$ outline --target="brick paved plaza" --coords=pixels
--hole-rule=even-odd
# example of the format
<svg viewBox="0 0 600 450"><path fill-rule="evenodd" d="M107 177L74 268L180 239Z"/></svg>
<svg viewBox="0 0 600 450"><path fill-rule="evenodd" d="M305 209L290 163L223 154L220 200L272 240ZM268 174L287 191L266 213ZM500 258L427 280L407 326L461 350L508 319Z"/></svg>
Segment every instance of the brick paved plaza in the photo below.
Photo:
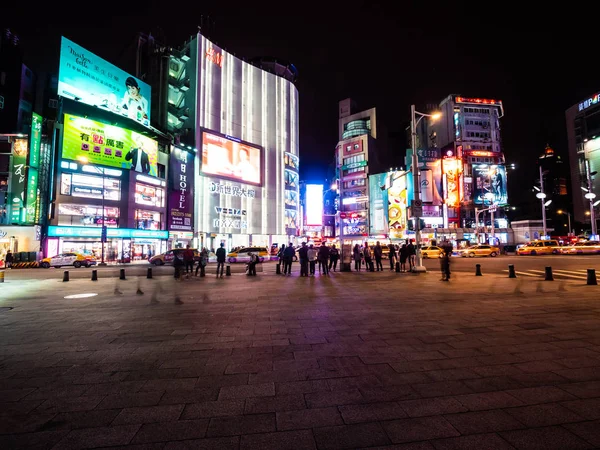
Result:
<svg viewBox="0 0 600 450"><path fill-rule="evenodd" d="M138 279L73 280L65 284L57 280L9 282L0 286L0 448L73 448L122 447L161 449L290 449L389 448L411 450L452 449L583 449L600 447L600 288L577 282L539 282L495 276L459 275L449 283L440 283L439 274L347 273L309 279L274 275L271 269L255 278L236 274L219 281L211 276L177 284L178 295L171 277L140 278L141 295L137 295ZM98 293L89 298L63 298L80 293ZM173 302L177 294L183 303Z"/></svg>

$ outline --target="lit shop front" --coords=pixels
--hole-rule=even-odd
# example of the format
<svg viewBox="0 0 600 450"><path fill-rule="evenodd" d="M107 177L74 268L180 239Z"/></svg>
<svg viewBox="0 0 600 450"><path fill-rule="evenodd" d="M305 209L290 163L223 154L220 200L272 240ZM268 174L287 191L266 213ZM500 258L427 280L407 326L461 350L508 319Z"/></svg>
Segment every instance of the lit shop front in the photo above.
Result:
<svg viewBox="0 0 600 450"><path fill-rule="evenodd" d="M108 228L105 246L105 261L110 262L130 263L137 261L147 260L151 256L165 252L167 248L168 231L164 230L146 230L119 228ZM102 250L101 237L102 227L83 227L49 226L45 255L55 255L64 252L75 252L93 256L100 260Z"/></svg>

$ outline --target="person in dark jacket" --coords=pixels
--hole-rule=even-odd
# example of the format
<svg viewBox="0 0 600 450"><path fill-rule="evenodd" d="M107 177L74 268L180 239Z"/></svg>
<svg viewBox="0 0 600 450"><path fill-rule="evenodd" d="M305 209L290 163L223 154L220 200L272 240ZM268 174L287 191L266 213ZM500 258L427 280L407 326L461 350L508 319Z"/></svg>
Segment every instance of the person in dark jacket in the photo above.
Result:
<svg viewBox="0 0 600 450"><path fill-rule="evenodd" d="M216 277L219 278L219 274L221 278L223 278L224 264L225 266L226 256L226 251L224 247L224 243L222 243L221 242L219 250L218 248L216 252L217 260L217 268Z"/></svg>
<svg viewBox="0 0 600 450"><path fill-rule="evenodd" d="M333 270L335 272L337 267L337 263L339 259L339 251L336 247L334 243L329 250L330 256L329 271Z"/></svg>
<svg viewBox="0 0 600 450"><path fill-rule="evenodd" d="M443 251L441 261L442 278L441 281L450 281L450 274L451 276L450 267L450 259L453 249L452 244L448 241L444 241L441 246Z"/></svg>
<svg viewBox="0 0 600 450"><path fill-rule="evenodd" d="M382 248L379 241L377 241L375 246L373 249L373 255L375 259L376 266L376 270L379 271L383 271L382 260L382 254L383 256Z"/></svg>
<svg viewBox="0 0 600 450"><path fill-rule="evenodd" d="M355 264L355 271L360 271L363 257L363 255L359 246L359 244L355 244L354 248L353 249L353 257Z"/></svg>
<svg viewBox="0 0 600 450"><path fill-rule="evenodd" d="M277 254L278 258L278 264L280 272L281 274L281 266L284 265L285 267L284 260L284 252L286 247L285 244L282 244Z"/></svg>
<svg viewBox="0 0 600 450"><path fill-rule="evenodd" d="M304 276L308 277L308 248L306 244L306 242L302 242L302 244L299 250L298 251L298 255L300 263L300 276Z"/></svg>
<svg viewBox="0 0 600 450"><path fill-rule="evenodd" d="M416 248L412 241L412 239L407 246L408 254L409 265L409 269L411 272L413 268L416 264Z"/></svg>
<svg viewBox="0 0 600 450"><path fill-rule="evenodd" d="M291 275L292 265L293 259L295 255L295 250L291 242L290 242L288 246L285 248L284 253L284 275Z"/></svg>
<svg viewBox="0 0 600 450"><path fill-rule="evenodd" d="M326 275L328 275L329 271L328 267L329 263L329 259L330 251L328 246L324 243L320 246L319 251L319 260L320 268L322 268L322 273Z"/></svg>
<svg viewBox="0 0 600 450"><path fill-rule="evenodd" d="M400 257L399 255L400 262L401 272L406 272L406 262L409 256L409 252L408 248L406 244L402 244L402 246L399 251Z"/></svg>
<svg viewBox="0 0 600 450"><path fill-rule="evenodd" d="M11 251L8 251L5 256L5 267L11 270L14 259L13 254Z"/></svg>
<svg viewBox="0 0 600 450"><path fill-rule="evenodd" d="M194 252L191 248L189 244L188 244L183 252L183 257L185 265L185 270L186 274L191 273L193 273L194 269Z"/></svg>
<svg viewBox="0 0 600 450"><path fill-rule="evenodd" d="M389 251L390 269L390 270L394 270L395 268L396 254L396 249L394 244L390 242L388 246Z"/></svg>

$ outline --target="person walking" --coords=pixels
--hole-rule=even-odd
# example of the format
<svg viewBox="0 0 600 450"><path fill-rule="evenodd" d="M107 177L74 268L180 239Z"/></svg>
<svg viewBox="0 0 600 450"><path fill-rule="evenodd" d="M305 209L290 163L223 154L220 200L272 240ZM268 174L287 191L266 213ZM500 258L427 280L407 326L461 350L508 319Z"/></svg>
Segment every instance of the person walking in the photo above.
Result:
<svg viewBox="0 0 600 450"><path fill-rule="evenodd" d="M307 254L310 267L310 275L313 276L315 275L315 267L317 259L318 253L316 249L313 245L314 244L310 244Z"/></svg>
<svg viewBox="0 0 600 450"><path fill-rule="evenodd" d="M359 244L355 244L354 248L353 249L353 257L355 264L355 271L359 271L361 270L361 266L363 255L360 249Z"/></svg>
<svg viewBox="0 0 600 450"><path fill-rule="evenodd" d="M288 246L285 248L284 253L284 275L286 274L291 276L291 274L293 259L295 255L295 250L291 242L290 242Z"/></svg>
<svg viewBox="0 0 600 450"><path fill-rule="evenodd" d="M216 276L218 279L220 274L220 278L223 278L224 264L225 266L226 256L226 251L224 247L224 243L221 243L219 248L218 248L216 252L217 260L217 267Z"/></svg>
<svg viewBox="0 0 600 450"><path fill-rule="evenodd" d="M375 259L376 267L376 271L383 271L382 260L383 253L382 248L379 241L377 241L375 246L373 250L373 254Z"/></svg>
<svg viewBox="0 0 600 450"><path fill-rule="evenodd" d="M179 248L173 252L174 279L178 281L183 281L183 269L185 265L184 258L182 253Z"/></svg>
<svg viewBox="0 0 600 450"><path fill-rule="evenodd" d="M365 267L367 271L374 271L373 267L372 258L372 251L367 242L366 241L363 250L364 259L365 263Z"/></svg>
<svg viewBox="0 0 600 450"><path fill-rule="evenodd" d="M416 248L412 241L412 239L407 246L408 251L409 265L409 270L412 271L414 266L416 265Z"/></svg>
<svg viewBox="0 0 600 450"><path fill-rule="evenodd" d="M200 276L203 277L205 276L205 268L208 262L209 258L208 250L205 246L201 252L197 267L196 266L195 276L198 276L198 272L200 269Z"/></svg>
<svg viewBox="0 0 600 450"><path fill-rule="evenodd" d="M306 242L302 242L302 244L299 250L298 251L298 255L300 263L300 276L304 276L308 277L308 263L309 265L308 256L308 252L309 248L307 247Z"/></svg>
<svg viewBox="0 0 600 450"><path fill-rule="evenodd" d="M12 266L14 259L13 253L9 250L6 254L5 257L5 267L8 269L12 269Z"/></svg>
<svg viewBox="0 0 600 450"><path fill-rule="evenodd" d="M450 267L450 259L453 249L452 244L448 241L444 241L441 247L443 251L441 261L442 278L441 281L450 281L450 274L451 276Z"/></svg>
<svg viewBox="0 0 600 450"><path fill-rule="evenodd" d="M403 244L399 251L400 257L400 264L401 272L406 272L406 262L409 256L409 251L407 245L405 244L407 243Z"/></svg>
<svg viewBox="0 0 600 450"><path fill-rule="evenodd" d="M278 258L279 273L281 274L282 272L281 273L282 264L285 268L284 257L284 252L286 247L285 244L282 244L277 254Z"/></svg>
<svg viewBox="0 0 600 450"><path fill-rule="evenodd" d="M395 262L397 258L395 245L391 242L390 242L388 246L389 251L390 269L391 271L395 270Z"/></svg>
<svg viewBox="0 0 600 450"><path fill-rule="evenodd" d="M256 276L256 266L259 260L257 255L251 252L249 253L250 259L250 260L248 264L248 268L247 275L250 276Z"/></svg>
<svg viewBox="0 0 600 450"><path fill-rule="evenodd" d="M337 249L335 244L334 243L331 247L329 252L330 254L329 271L333 270L335 272L337 267L337 263L339 259L339 250Z"/></svg>
<svg viewBox="0 0 600 450"><path fill-rule="evenodd" d="M330 250L328 246L324 243L320 246L319 251L319 255L320 269L320 273L322 267L322 272L325 276L329 274L329 260Z"/></svg>
<svg viewBox="0 0 600 450"><path fill-rule="evenodd" d="M183 258L185 266L185 272L186 274L193 273L194 271L194 250L192 250L190 245L188 244L183 252Z"/></svg>

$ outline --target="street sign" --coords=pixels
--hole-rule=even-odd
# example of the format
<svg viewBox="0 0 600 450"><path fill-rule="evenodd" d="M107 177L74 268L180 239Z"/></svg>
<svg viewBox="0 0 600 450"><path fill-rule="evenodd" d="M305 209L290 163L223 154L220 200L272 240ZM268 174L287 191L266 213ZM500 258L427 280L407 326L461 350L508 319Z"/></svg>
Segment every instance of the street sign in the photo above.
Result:
<svg viewBox="0 0 600 450"><path fill-rule="evenodd" d="M413 199L411 202L411 208L412 216L415 217L422 217L423 215L423 207L422 200L417 200Z"/></svg>

